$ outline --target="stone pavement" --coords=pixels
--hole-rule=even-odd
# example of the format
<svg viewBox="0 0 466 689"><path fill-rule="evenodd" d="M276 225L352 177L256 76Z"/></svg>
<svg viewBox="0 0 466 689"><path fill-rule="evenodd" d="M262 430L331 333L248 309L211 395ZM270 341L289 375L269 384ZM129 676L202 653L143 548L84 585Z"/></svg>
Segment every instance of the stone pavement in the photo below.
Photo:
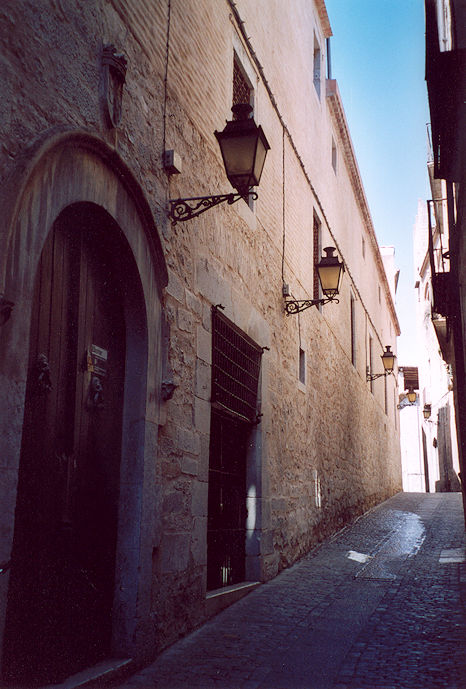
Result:
<svg viewBox="0 0 466 689"><path fill-rule="evenodd" d="M466 641L466 565L464 561L465 534L460 494L406 494L398 495L375 508L314 550L301 561L210 620L202 627L161 654L152 665L120 684L120 689L353 689L466 689L465 655Z"/></svg>

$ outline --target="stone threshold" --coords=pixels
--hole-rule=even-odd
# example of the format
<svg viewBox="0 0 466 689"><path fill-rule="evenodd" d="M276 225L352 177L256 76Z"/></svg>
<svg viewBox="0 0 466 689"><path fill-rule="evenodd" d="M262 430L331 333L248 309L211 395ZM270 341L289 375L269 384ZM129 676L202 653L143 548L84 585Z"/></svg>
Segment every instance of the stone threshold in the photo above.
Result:
<svg viewBox="0 0 466 689"><path fill-rule="evenodd" d="M69 677L62 683L43 686L39 689L96 689L107 686L108 682L113 682L121 677L123 679L125 675L131 672L133 665L133 659L111 659L105 660L91 667L81 671Z"/></svg>
<svg viewBox="0 0 466 689"><path fill-rule="evenodd" d="M210 591L206 595L206 613L208 617L212 617L224 609L240 599L261 585L261 582L242 582L237 584Z"/></svg>

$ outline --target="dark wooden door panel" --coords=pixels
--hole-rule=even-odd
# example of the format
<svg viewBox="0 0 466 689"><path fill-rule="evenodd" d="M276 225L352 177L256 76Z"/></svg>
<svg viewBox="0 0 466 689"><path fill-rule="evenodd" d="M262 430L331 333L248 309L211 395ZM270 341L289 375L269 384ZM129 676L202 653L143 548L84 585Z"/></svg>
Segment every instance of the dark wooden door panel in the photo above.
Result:
<svg viewBox="0 0 466 689"><path fill-rule="evenodd" d="M109 650L121 444L121 428L125 351L125 332L120 281L99 217L84 208L63 213L50 234L44 247L37 275L31 327L30 355L7 618L4 660L6 678L12 681L44 682L57 681L104 656ZM93 344L108 352L105 375L98 375L103 394L103 404L91 405L90 388L94 373L88 369L87 354ZM49 365L50 386L39 382L38 356Z"/></svg>

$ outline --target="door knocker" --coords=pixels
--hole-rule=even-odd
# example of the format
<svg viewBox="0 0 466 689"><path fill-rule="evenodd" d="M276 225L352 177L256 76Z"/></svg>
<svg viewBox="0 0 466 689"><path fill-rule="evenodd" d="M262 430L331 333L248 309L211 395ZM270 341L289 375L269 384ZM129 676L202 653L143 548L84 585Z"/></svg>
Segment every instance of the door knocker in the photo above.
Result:
<svg viewBox="0 0 466 689"><path fill-rule="evenodd" d="M88 407L92 409L102 409L104 405L103 385L99 377L95 375L93 375L90 382L88 402Z"/></svg>
<svg viewBox="0 0 466 689"><path fill-rule="evenodd" d="M47 393L51 391L52 387L50 366L47 358L45 354L38 354L36 362L36 370L37 376L36 381L37 387L39 391Z"/></svg>

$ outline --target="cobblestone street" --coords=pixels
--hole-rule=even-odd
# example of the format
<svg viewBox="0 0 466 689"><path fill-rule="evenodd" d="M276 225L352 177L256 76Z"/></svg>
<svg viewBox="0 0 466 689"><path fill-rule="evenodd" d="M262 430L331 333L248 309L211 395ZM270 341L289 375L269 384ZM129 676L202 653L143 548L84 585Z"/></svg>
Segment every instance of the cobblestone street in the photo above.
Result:
<svg viewBox="0 0 466 689"><path fill-rule="evenodd" d="M465 661L466 627L465 603L466 578L464 526L460 494L406 494L398 495L374 509L312 552L300 562L215 617L202 627L164 652L153 664L121 684L121 689L332 689L462 689L466 686Z"/></svg>

